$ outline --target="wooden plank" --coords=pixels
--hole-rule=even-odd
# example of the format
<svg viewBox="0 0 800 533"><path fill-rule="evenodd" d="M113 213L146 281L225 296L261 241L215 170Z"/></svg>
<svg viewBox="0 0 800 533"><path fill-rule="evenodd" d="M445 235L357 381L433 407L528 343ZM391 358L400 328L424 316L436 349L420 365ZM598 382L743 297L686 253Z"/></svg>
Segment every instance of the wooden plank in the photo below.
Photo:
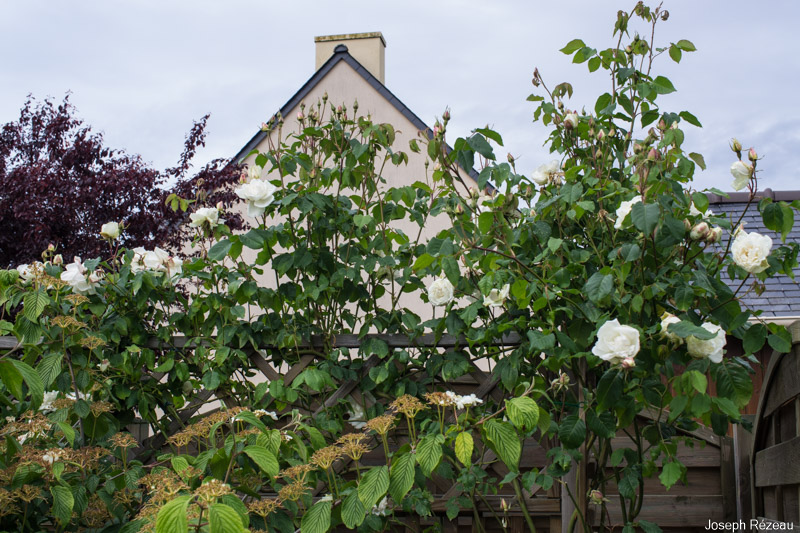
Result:
<svg viewBox="0 0 800 533"><path fill-rule="evenodd" d="M776 486L800 483L800 437L796 437L790 440L757 452L755 456L754 482L756 487L763 487Z"/></svg>
<svg viewBox="0 0 800 533"><path fill-rule="evenodd" d="M720 448L708 444L704 446L700 443L696 443L694 447L687 446L683 443L679 443L677 447L677 456L684 465L688 467L720 467ZM622 437L616 437L611 441L612 451L622 448L631 448L634 446L629 437L626 436ZM658 462L659 465L663 464L664 458L662 457ZM624 460L621 464L627 464Z"/></svg>
<svg viewBox="0 0 800 533"><path fill-rule="evenodd" d="M361 383L361 379L354 380L350 380L344 383L332 394L328 398L320 407L315 410L313 415L315 417L325 409L333 406L346 397ZM367 375L370 369L376 366L381 360L377 355L372 355L366 362L359 372L363 375Z"/></svg>
<svg viewBox="0 0 800 533"><path fill-rule="evenodd" d="M664 528L672 527L679 528L703 528L707 525L709 520L716 521L724 521L722 496L708 495L678 496L660 495L645 495L641 511L636 520L645 520L653 522ZM612 523L621 527L622 518L621 511L617 504L606 506ZM596 513L595 526L599 525L599 513Z"/></svg>
<svg viewBox="0 0 800 533"><path fill-rule="evenodd" d="M279 378L280 376L272 366L258 351L251 349L247 350L247 352L250 360L264 375L268 380L273 381Z"/></svg>
<svg viewBox="0 0 800 533"><path fill-rule="evenodd" d="M286 373L284 377L284 382L286 386L289 386L300 373L315 360L315 356L311 355L305 355L301 357L300 361L292 366Z"/></svg>
<svg viewBox="0 0 800 533"><path fill-rule="evenodd" d="M751 483L750 455L752 451L752 433L744 429L740 423L733 426L734 456L736 475L737 503L737 520L743 520L747 522L751 519L753 515L750 489ZM742 418L752 422L752 415L744 415Z"/></svg>
<svg viewBox="0 0 800 533"><path fill-rule="evenodd" d="M723 437L721 440L720 457L721 461L720 470L721 494L723 499L723 516L726 521L731 522L736 520L737 510L735 463L733 444L733 439L729 437Z"/></svg>
<svg viewBox="0 0 800 533"><path fill-rule="evenodd" d="M779 407L792 400L800 394L800 356L793 352L782 356L769 387L766 391L766 405L762 416L769 416Z"/></svg>

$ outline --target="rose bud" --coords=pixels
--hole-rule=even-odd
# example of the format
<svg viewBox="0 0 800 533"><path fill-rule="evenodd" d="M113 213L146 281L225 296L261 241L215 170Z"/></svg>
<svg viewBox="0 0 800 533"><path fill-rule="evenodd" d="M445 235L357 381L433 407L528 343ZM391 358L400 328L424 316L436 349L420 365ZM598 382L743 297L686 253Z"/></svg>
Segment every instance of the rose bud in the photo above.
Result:
<svg viewBox="0 0 800 533"><path fill-rule="evenodd" d="M442 118L445 122L450 120L451 116L449 109L445 109L445 110L442 115Z"/></svg>
<svg viewBox="0 0 800 533"><path fill-rule="evenodd" d="M654 161L659 159L659 153L655 148L651 148L649 152L648 151L647 159L651 161Z"/></svg>
<svg viewBox="0 0 800 533"><path fill-rule="evenodd" d="M573 112L574 113L568 113L564 118L564 124L565 128L570 129L576 128L579 122L579 118L577 114Z"/></svg>
<svg viewBox="0 0 800 533"><path fill-rule="evenodd" d="M742 146L740 142L735 138L733 138L731 142L730 146L732 150L733 151L737 153L741 152L742 148Z"/></svg>
<svg viewBox="0 0 800 533"><path fill-rule="evenodd" d="M753 148L750 148L748 154L748 159L753 162L757 161L758 157L758 156L756 152Z"/></svg>
<svg viewBox="0 0 800 533"><path fill-rule="evenodd" d="M716 243L720 241L722 237L723 230L719 227L713 227L709 232L705 240L709 243Z"/></svg>
<svg viewBox="0 0 800 533"><path fill-rule="evenodd" d="M690 239L698 241L704 240L707 236L710 230L709 225L705 222L700 222L694 226L691 230L690 235Z"/></svg>
<svg viewBox="0 0 800 533"><path fill-rule="evenodd" d="M63 258L61 254L57 254L53 257L52 264L56 265L60 265L63 264Z"/></svg>

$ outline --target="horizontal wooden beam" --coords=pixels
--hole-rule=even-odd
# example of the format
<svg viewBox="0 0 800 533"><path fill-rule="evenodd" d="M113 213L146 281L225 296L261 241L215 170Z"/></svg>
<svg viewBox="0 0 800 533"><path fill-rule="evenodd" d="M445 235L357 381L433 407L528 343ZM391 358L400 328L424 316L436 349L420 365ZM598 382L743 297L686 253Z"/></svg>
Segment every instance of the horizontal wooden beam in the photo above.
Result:
<svg viewBox="0 0 800 533"><path fill-rule="evenodd" d="M800 483L800 440L800 436L757 452L755 456L755 468L753 474L756 487L765 487Z"/></svg>

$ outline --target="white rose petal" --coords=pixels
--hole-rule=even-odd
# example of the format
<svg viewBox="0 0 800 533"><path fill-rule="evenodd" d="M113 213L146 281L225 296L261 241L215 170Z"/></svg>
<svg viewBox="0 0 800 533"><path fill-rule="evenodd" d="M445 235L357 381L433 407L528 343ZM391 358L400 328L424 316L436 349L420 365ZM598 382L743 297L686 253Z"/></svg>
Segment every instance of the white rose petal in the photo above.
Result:
<svg viewBox="0 0 800 533"><path fill-rule="evenodd" d="M505 284L500 290L496 289L491 290L488 295L484 296L483 302L484 306L493 307L499 307L503 305L508 295L509 291L509 284Z"/></svg>
<svg viewBox="0 0 800 533"><path fill-rule="evenodd" d="M560 179L559 175L560 169L560 165L559 161L555 159L538 167L533 173L531 179L539 185L545 185L549 183L557 183Z"/></svg>
<svg viewBox="0 0 800 533"><path fill-rule="evenodd" d="M753 173L753 166L740 160L738 160L732 164L730 171L734 179L732 186L737 192L742 189L747 185L751 178Z"/></svg>
<svg viewBox="0 0 800 533"><path fill-rule="evenodd" d="M597 341L592 349L592 353L600 358L613 364L621 363L626 359L632 358L636 356L640 349L640 338L638 330L628 325L621 325L617 319L606 321L600 328L597 333Z"/></svg>
<svg viewBox="0 0 800 533"><path fill-rule="evenodd" d="M642 197L638 196L628 201L623 201L620 206L616 211L617 218L613 228L617 229L621 229L625 219L630 213L634 204L641 202L641 198Z"/></svg>
<svg viewBox="0 0 800 533"><path fill-rule="evenodd" d="M99 277L95 272L87 278L88 271L81 261L80 257L75 257L74 262L66 266L66 270L61 273L60 279L67 282L75 293L86 295L95 293L95 286L99 281Z"/></svg>
<svg viewBox="0 0 800 533"><path fill-rule="evenodd" d="M247 202L249 216L254 217L263 215L267 206L274 202L274 195L277 190L277 188L266 180L256 179L244 184L239 187L234 191L239 197Z"/></svg>
<svg viewBox="0 0 800 533"><path fill-rule="evenodd" d="M748 272L753 273L760 273L767 269L769 265L767 259L770 253L772 245L772 239L768 236L762 235L754 232L748 233L742 230L738 232L731 247L731 251L734 262Z"/></svg>
<svg viewBox="0 0 800 533"><path fill-rule="evenodd" d="M427 289L428 298L430 303L435 306L446 305L453 300L454 288L451 282L445 277L440 277L433 282Z"/></svg>
<svg viewBox="0 0 800 533"><path fill-rule="evenodd" d="M113 240L118 238L120 234L120 225L116 222L109 222L102 225L100 232L101 236L107 239Z"/></svg>
<svg viewBox="0 0 800 533"><path fill-rule="evenodd" d="M710 340L702 340L692 336L686 338L687 349L689 354L693 357L699 359L707 358L716 363L721 363L723 356L723 350L726 343L726 333L721 327L715 324L706 322L702 326L702 328L717 335Z"/></svg>

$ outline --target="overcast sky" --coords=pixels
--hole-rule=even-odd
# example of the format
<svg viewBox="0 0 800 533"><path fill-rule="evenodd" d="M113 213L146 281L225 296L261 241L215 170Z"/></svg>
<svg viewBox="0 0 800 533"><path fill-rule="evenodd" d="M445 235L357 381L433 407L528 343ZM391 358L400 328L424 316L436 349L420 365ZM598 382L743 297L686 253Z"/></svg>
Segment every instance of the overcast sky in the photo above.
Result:
<svg viewBox="0 0 800 533"><path fill-rule="evenodd" d="M196 161L233 156L255 132L259 124L282 106L314 72L314 35L382 31L386 41L386 86L429 125L449 105L454 119L449 133L461 135L489 123L505 137L507 150L520 159L518 169L526 173L550 158L542 147L548 129L532 120L533 104L524 100L534 89L529 81L536 66L550 87L562 81L572 81L576 92L568 107L593 109L596 96L608 90L607 77L588 74L586 65L574 65L558 50L576 36L597 49L609 47L617 9L630 9L636 2L562 0L558 2L462 0L383 2L371 0L218 1L0 0L0 49L4 50L0 73L0 124L16 119L27 94L61 100L68 90L81 118L104 134L108 145L141 155L160 169L175 164L192 121L210 112L208 144ZM677 66L664 54L656 69L671 79L679 92L659 99L663 110L692 111L705 126L699 130L688 125L686 149L703 153L710 168L697 177L695 187L731 188L729 138L737 136L745 147L754 146L764 159L759 164L763 186L779 189L800 189L800 107L797 94L800 81L800 56L795 50L800 4L795 0L758 3L742 0L690 2L665 1L671 18L658 26L657 42L665 44L685 37L698 47Z"/></svg>

